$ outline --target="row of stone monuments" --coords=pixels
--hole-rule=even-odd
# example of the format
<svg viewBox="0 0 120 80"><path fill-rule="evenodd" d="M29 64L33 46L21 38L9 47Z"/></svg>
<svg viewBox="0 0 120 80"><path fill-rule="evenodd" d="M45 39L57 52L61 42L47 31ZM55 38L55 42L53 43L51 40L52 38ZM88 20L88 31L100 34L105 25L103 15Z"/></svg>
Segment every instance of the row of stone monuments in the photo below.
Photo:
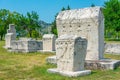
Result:
<svg viewBox="0 0 120 80"><path fill-rule="evenodd" d="M53 69L48 69L48 72L53 73L58 73L65 76L74 77L80 76L87 75L91 73L91 69L113 69L120 65L120 61L118 60L104 59L104 17L102 13L102 11L100 7L92 7L88 8L78 9L72 10L68 10L60 12L57 17L56 21L58 33L58 37L57 40L53 34L47 34L43 36L43 40L41 41L39 41L31 39L22 38L18 40L16 40L16 32L13 24L9 25L9 30L7 31L6 38L6 45L5 47L10 49L12 51L17 51L17 52L21 51L26 52L47 51L51 52L56 50L56 55L51 57L48 57L47 60L48 63L53 63L57 64L57 68ZM85 69L89 69L90 70L85 70Z"/></svg>
<svg viewBox="0 0 120 80"><path fill-rule="evenodd" d="M16 40L16 34L15 25L14 24L10 24L9 27L9 28L5 37L5 43L6 41L5 46L5 48L9 49L9 51L18 52L35 52L39 51L46 52L51 52L55 51L55 36L52 34L46 34L43 36L43 40L35 40L31 38L21 38L18 40Z"/></svg>

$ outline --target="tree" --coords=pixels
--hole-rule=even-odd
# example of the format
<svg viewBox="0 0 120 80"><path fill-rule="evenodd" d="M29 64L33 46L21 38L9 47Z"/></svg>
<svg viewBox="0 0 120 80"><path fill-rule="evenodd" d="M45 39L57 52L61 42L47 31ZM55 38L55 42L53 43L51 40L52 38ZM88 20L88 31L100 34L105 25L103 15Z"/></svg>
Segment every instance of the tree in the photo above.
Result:
<svg viewBox="0 0 120 80"><path fill-rule="evenodd" d="M32 30L32 37L36 39L37 41L37 39L39 35L39 34L36 30Z"/></svg>
<svg viewBox="0 0 120 80"><path fill-rule="evenodd" d="M1 9L0 12L0 40L2 40L5 35L6 31L8 27L7 23L8 21L9 23L8 18L10 11L5 9Z"/></svg>
<svg viewBox="0 0 120 80"><path fill-rule="evenodd" d="M105 36L107 37L109 33L114 33L117 32L117 33L120 32L120 22L119 24L120 20L120 0L109 0L105 2L104 5L104 9L103 10L105 18ZM111 34L111 38L113 35ZM117 35L116 37L118 37ZM111 31L112 29L112 32Z"/></svg>
<svg viewBox="0 0 120 80"><path fill-rule="evenodd" d="M92 2L91 7L95 7L95 3L94 5Z"/></svg>
<svg viewBox="0 0 120 80"><path fill-rule="evenodd" d="M56 35L58 35L57 30L56 22L56 18L58 14L58 12L55 16L55 20L52 22L51 27L51 32ZM64 6L61 10L61 11L70 10L70 8L69 4L67 8L64 8Z"/></svg>
<svg viewBox="0 0 120 80"><path fill-rule="evenodd" d="M70 7L69 4L66 10L70 10Z"/></svg>
<svg viewBox="0 0 120 80"><path fill-rule="evenodd" d="M34 33L36 30L37 32L37 29L41 28L39 24L39 17L37 13L33 11L31 13L29 12L28 11L26 16L25 16L19 13L14 11L15 12L11 12L8 10L4 9L0 9L0 40L2 40L5 35L8 28L9 23L10 24L14 24L18 26L15 26L16 28L17 33L20 35L25 37L26 35L27 37L27 31L29 33L30 37L34 37L32 35L32 31Z"/></svg>
<svg viewBox="0 0 120 80"><path fill-rule="evenodd" d="M62 11L66 10L65 9L64 6L61 10Z"/></svg>
<svg viewBox="0 0 120 80"><path fill-rule="evenodd" d="M38 22L39 22L39 17L37 13L33 11L31 13L27 12L27 18L26 16L27 20L26 29L28 32L30 37L32 37L32 31L36 29L36 28L40 28L41 27Z"/></svg>

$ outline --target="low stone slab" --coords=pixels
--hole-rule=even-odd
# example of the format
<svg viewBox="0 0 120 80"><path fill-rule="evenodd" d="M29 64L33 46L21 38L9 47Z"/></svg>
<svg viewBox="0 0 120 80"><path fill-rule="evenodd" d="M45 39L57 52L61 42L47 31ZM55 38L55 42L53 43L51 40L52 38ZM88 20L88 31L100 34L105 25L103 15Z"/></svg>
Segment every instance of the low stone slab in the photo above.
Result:
<svg viewBox="0 0 120 80"><path fill-rule="evenodd" d="M109 69L113 70L118 67L120 66L120 60L106 59L103 59L99 60L95 60L97 61L93 60L86 60L85 63L85 68L88 69L93 70L97 69L104 70L111 70ZM47 58L46 61L47 63L56 64L56 56L51 56Z"/></svg>
<svg viewBox="0 0 120 80"><path fill-rule="evenodd" d="M91 70L86 70L73 72L65 71L60 71L56 69L48 69L47 71L50 73L56 73L64 76L73 77L83 76L91 74Z"/></svg>
<svg viewBox="0 0 120 80"><path fill-rule="evenodd" d="M39 50L36 52L47 53L51 53L55 54L55 51L51 51L45 50Z"/></svg>
<svg viewBox="0 0 120 80"><path fill-rule="evenodd" d="M113 54L120 55L120 43L108 43L106 44L105 45L105 53L108 54Z"/></svg>
<svg viewBox="0 0 120 80"><path fill-rule="evenodd" d="M113 70L118 67L120 66L120 60L106 59L100 59L102 60L92 61L91 60L87 61L89 60L85 61L85 68L88 69L94 69L107 70Z"/></svg>
<svg viewBox="0 0 120 80"><path fill-rule="evenodd" d="M57 56L51 56L47 58L46 57L46 62L49 63L53 64L57 64L56 57Z"/></svg>

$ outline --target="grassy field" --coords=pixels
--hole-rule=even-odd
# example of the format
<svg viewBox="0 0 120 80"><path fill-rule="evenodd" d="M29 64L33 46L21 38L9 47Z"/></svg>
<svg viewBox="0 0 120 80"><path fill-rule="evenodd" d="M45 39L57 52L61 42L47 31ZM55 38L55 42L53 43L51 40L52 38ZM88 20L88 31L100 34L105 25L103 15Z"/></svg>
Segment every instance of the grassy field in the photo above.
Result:
<svg viewBox="0 0 120 80"><path fill-rule="evenodd" d="M120 44L120 41L105 41L105 43L109 43Z"/></svg>
<svg viewBox="0 0 120 80"><path fill-rule="evenodd" d="M120 80L120 67L114 70L103 71L97 70L93 70L91 75L75 78L72 78L61 76L57 74L51 74L47 72L48 67L49 68L52 68L57 67L55 65L47 64L45 60L47 57L52 55L54 54L51 54L47 53L49 54L33 53L26 54L24 53L15 53L7 52L7 50L3 49L2 46L4 45L4 41L0 41L0 80ZM105 55L106 59L107 58L119 59L120 61L120 55Z"/></svg>

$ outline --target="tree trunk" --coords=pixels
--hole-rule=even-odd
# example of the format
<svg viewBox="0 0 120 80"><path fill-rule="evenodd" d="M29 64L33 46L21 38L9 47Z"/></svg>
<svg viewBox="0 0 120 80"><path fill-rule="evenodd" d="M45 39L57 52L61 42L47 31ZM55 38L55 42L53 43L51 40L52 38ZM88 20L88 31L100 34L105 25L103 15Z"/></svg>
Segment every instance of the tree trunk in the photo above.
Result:
<svg viewBox="0 0 120 80"><path fill-rule="evenodd" d="M32 33L30 32L29 31L30 39L32 37Z"/></svg>
<svg viewBox="0 0 120 80"><path fill-rule="evenodd" d="M3 39L3 35L1 35L0 38L1 42Z"/></svg>

